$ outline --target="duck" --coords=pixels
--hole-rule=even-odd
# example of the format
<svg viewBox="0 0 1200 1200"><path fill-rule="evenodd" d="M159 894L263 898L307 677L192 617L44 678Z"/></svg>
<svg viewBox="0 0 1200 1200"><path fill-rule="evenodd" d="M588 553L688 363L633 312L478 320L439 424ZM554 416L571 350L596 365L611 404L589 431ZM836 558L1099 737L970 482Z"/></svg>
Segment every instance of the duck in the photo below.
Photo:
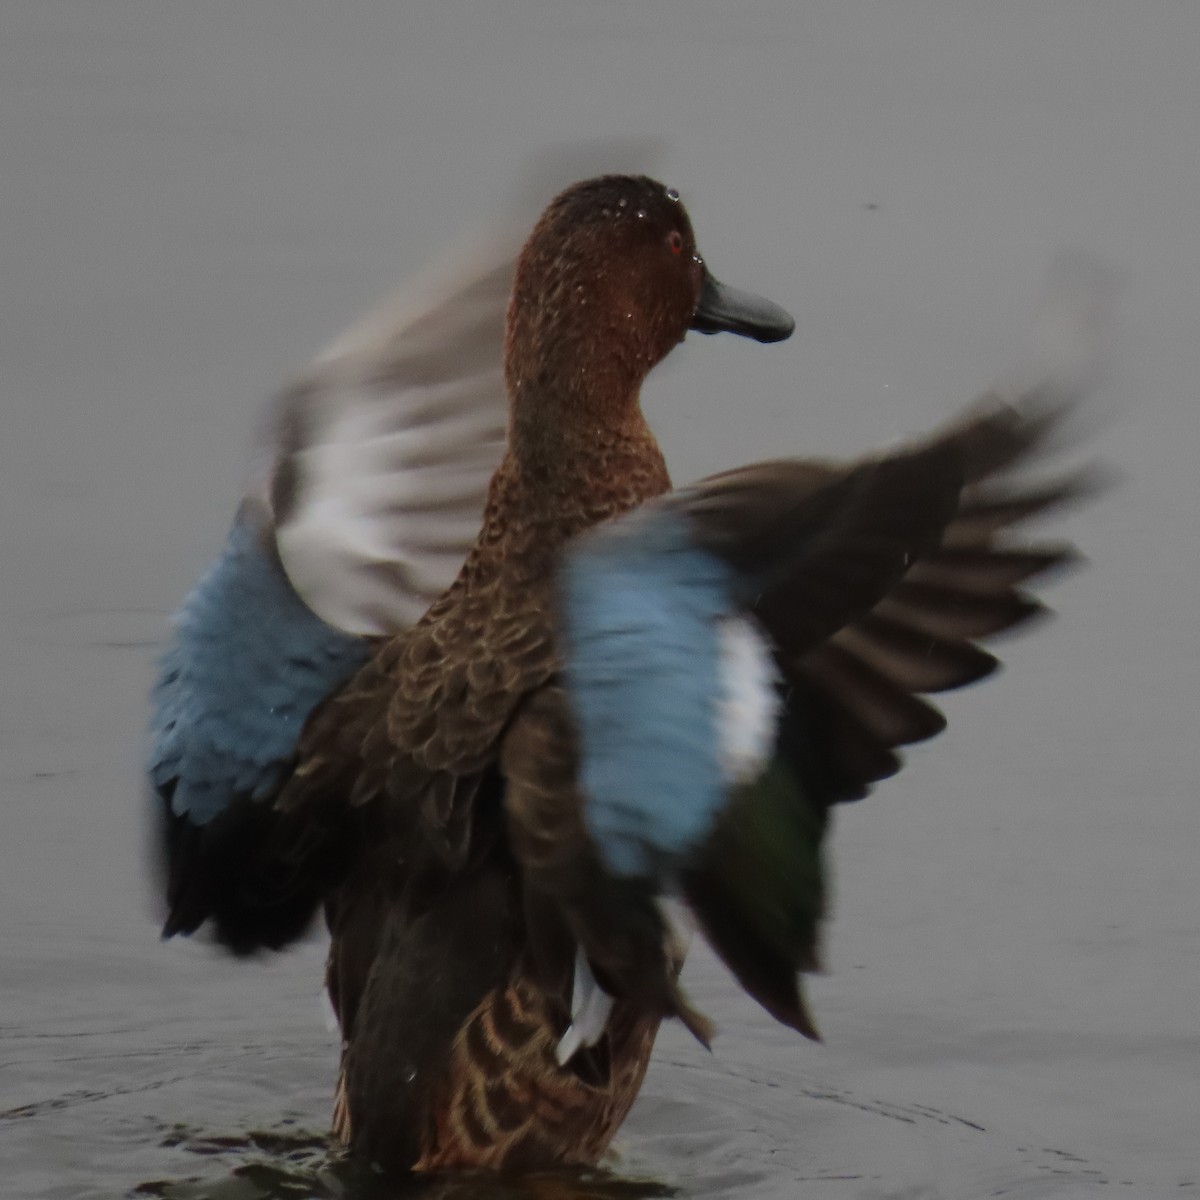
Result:
<svg viewBox="0 0 1200 1200"><path fill-rule="evenodd" d="M821 964L831 814L900 770L902 747L934 737L946 721L929 696L983 680L999 663L980 639L1026 624L1044 610L1025 585L1075 557L1069 544L1012 536L1016 526L1087 491L1077 471L1034 484L1014 474L1048 447L1073 398L1064 384L1037 385L1010 402L989 395L928 436L853 462L774 459L675 488L639 400L646 375L691 334L732 333L767 345L787 340L795 322L778 304L719 282L705 262L680 194L646 175L602 175L569 185L548 204L521 247L481 248L338 342L278 398L224 550L185 602L153 692L149 781L160 816L167 937L204 930L238 956L289 946L323 913L330 937L326 984L342 1037L333 1134L354 1154L392 1171L531 1171L599 1163L638 1094L661 1022L677 1018L705 1045L714 1031L678 981L690 935L700 933L754 1001L801 1036L819 1037L801 985Z"/></svg>

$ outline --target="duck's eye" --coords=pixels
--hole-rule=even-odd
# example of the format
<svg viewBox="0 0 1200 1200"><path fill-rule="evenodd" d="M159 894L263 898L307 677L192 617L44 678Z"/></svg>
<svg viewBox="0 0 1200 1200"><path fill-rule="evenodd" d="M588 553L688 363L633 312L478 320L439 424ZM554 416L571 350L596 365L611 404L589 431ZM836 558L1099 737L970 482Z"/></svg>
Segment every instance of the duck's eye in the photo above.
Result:
<svg viewBox="0 0 1200 1200"><path fill-rule="evenodd" d="M683 248L683 237L679 231L675 230L668 235L667 242L669 248L673 254L680 254Z"/></svg>

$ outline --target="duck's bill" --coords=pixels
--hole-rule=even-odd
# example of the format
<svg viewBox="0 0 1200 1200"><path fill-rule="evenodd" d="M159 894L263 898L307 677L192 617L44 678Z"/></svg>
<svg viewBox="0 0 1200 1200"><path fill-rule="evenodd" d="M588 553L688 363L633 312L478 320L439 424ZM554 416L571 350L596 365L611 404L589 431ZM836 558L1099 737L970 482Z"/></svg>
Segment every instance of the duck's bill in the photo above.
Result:
<svg viewBox="0 0 1200 1200"><path fill-rule="evenodd" d="M794 319L781 307L766 299L721 283L705 268L701 297L690 326L693 330L707 334L730 332L765 343L779 342L790 337L795 327Z"/></svg>

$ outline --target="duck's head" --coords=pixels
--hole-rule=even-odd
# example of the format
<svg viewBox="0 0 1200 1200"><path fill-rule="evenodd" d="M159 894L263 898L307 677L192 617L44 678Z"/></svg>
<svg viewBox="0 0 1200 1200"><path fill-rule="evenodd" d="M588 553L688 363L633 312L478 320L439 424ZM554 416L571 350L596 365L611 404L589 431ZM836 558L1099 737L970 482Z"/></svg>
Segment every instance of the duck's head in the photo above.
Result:
<svg viewBox="0 0 1200 1200"><path fill-rule="evenodd" d="M691 330L707 333L729 331L763 342L783 341L794 329L792 317L772 302L722 285L711 275L698 251L692 226L678 193L647 177L612 175L576 183L553 200L536 225L519 258L508 317L506 378L515 414L523 407L543 409L546 402L619 407L635 401L642 378Z"/></svg>

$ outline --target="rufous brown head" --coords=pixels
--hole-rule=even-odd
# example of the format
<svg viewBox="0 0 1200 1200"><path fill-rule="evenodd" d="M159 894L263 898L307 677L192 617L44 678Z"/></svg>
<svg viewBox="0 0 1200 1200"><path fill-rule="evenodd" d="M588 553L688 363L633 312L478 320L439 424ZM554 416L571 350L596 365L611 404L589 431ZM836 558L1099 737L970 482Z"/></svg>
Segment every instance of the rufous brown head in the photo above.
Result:
<svg viewBox="0 0 1200 1200"><path fill-rule="evenodd" d="M624 400L635 395L643 377L692 329L707 333L725 330L767 342L788 338L795 324L789 315L771 302L723 286L712 277L698 252L691 222L678 193L647 177L611 175L576 183L558 196L543 213L520 255L509 312L506 351L506 378L514 404L531 391L564 399L584 393Z"/></svg>

